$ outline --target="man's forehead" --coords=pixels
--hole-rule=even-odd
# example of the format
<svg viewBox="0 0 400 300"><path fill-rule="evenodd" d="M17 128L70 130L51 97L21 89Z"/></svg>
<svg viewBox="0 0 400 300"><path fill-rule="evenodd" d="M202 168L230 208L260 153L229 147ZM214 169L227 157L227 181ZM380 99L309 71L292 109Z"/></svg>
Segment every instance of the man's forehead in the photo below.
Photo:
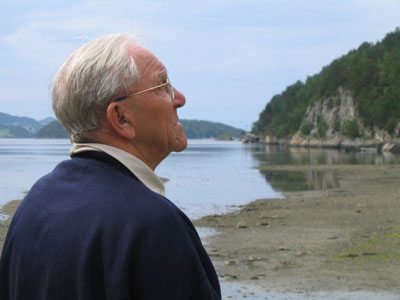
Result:
<svg viewBox="0 0 400 300"><path fill-rule="evenodd" d="M165 67L159 59L152 53L147 49L141 46L137 45L130 48L130 51L135 60L135 62L141 74L144 75L149 73L150 76L152 74L159 75L163 73L166 73L166 69Z"/></svg>

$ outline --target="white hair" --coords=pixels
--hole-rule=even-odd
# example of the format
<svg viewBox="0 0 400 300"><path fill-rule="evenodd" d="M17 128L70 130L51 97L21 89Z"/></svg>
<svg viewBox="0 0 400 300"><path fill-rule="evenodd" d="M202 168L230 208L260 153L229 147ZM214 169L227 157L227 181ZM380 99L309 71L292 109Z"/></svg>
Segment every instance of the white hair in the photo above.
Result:
<svg viewBox="0 0 400 300"><path fill-rule="evenodd" d="M109 104L119 96L124 96L141 78L133 57L129 53L129 47L138 44L133 36L126 34L112 34L92 41L84 45L72 53L58 71L55 76L52 83L52 104L55 115L70 135L71 142L80 142L88 138L90 131L99 128L105 117L106 110Z"/></svg>

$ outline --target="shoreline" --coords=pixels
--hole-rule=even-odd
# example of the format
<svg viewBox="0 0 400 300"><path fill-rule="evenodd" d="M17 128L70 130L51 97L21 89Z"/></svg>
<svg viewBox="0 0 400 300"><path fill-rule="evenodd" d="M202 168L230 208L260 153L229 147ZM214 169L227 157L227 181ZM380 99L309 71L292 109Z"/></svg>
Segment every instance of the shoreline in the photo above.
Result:
<svg viewBox="0 0 400 300"><path fill-rule="evenodd" d="M2 250L5 239L10 223L15 212L22 200L11 200L5 204L1 207L0 208L0 214L2 214L8 216L8 218L0 221L0 255Z"/></svg>
<svg viewBox="0 0 400 300"><path fill-rule="evenodd" d="M294 192L284 192L284 198L268 199L259 199L243 206L240 210L225 214L207 216L193 221L196 227L206 227L215 229L217 233L203 238L208 253L214 264L223 286L235 286L233 293L237 293L237 288L243 289L248 298L255 299L250 287L255 287L274 299L291 299L291 295L317 295L321 293L331 293L330 295L344 295L349 299L358 299L361 293L368 299L381 299L386 295L400 292L400 202L400 165L395 164L387 165L304 165L270 166L259 168L265 171L335 172L339 186L328 189ZM21 200L13 200L1 207L1 213L11 215L8 219L0 222L0 250L13 214Z"/></svg>
<svg viewBox="0 0 400 300"><path fill-rule="evenodd" d="M217 234L205 238L206 248L217 270L218 274L224 281L255 285L266 291L282 293L359 292L388 293L400 291L400 214L400 165L300 165L296 166L275 166L263 167L263 171L334 171L340 186L331 189L282 193L286 198L272 199L260 199L250 203L238 211L222 215L213 215L194 220L195 226L215 228Z"/></svg>

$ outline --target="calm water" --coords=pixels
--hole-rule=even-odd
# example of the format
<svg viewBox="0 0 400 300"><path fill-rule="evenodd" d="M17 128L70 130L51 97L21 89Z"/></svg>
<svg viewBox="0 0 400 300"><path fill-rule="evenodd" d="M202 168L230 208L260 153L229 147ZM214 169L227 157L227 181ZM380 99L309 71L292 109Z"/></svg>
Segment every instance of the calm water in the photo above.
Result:
<svg viewBox="0 0 400 300"><path fill-rule="evenodd" d="M180 153L172 153L157 169L157 175L170 179L166 184L167 197L173 201L192 218L197 218L209 214L227 212L258 198L271 198L282 197L281 192L286 191L335 188L339 183L334 172L310 171L306 172L270 171L260 171L253 167L269 165L330 164L389 164L400 163L400 157L393 155L380 155L373 153L347 153L334 150L326 150L276 147L261 145L243 144L239 142L227 142L208 140L189 140L188 149ZM0 206L14 199L21 199L36 180L53 169L57 163L68 158L68 152L71 145L69 140L7 139L0 139Z"/></svg>
<svg viewBox="0 0 400 300"><path fill-rule="evenodd" d="M157 170L158 175L170 179L166 186L167 196L171 199L192 218L198 217L210 214L226 212L259 198L269 198L282 197L280 192L276 192L262 174L252 167L259 165L259 161L254 157L251 146L245 146L239 142L227 142L208 140L190 140L188 149L181 153L173 153L163 162Z"/></svg>
<svg viewBox="0 0 400 300"><path fill-rule="evenodd" d="M258 164L251 151L238 142L219 142L211 140L189 140L189 145L187 150L181 153L172 153L157 169L157 175L170 179L166 184L167 196L171 199L192 218L203 216L208 214L226 212L257 198L266 197L281 197L280 193L275 191L259 172L251 167ZM14 199L21 199L34 183L39 178L52 170L58 162L69 158L68 153L71 146L69 140L6 139L0 139L0 206Z"/></svg>
<svg viewBox="0 0 400 300"><path fill-rule="evenodd" d="M14 199L20 199L24 196L24 192L30 189L34 182L39 178L52 170L58 162L68 158L68 150L70 146L69 140L47 140L25 139L0 139L0 206Z"/></svg>

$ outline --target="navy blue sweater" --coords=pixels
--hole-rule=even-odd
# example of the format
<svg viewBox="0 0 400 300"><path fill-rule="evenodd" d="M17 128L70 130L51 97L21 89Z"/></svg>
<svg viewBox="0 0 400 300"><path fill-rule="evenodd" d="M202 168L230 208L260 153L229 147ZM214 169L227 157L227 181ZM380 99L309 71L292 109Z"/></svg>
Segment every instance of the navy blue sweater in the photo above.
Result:
<svg viewBox="0 0 400 300"><path fill-rule="evenodd" d="M17 210L10 226L0 261L0 300L32 299L39 300L48 299L64 300L139 299L221 299L217 275L193 225L183 212L163 196L153 192L141 183L119 162L106 154L98 152L83 152L66 161L62 162L49 174L40 179L32 188Z"/></svg>

